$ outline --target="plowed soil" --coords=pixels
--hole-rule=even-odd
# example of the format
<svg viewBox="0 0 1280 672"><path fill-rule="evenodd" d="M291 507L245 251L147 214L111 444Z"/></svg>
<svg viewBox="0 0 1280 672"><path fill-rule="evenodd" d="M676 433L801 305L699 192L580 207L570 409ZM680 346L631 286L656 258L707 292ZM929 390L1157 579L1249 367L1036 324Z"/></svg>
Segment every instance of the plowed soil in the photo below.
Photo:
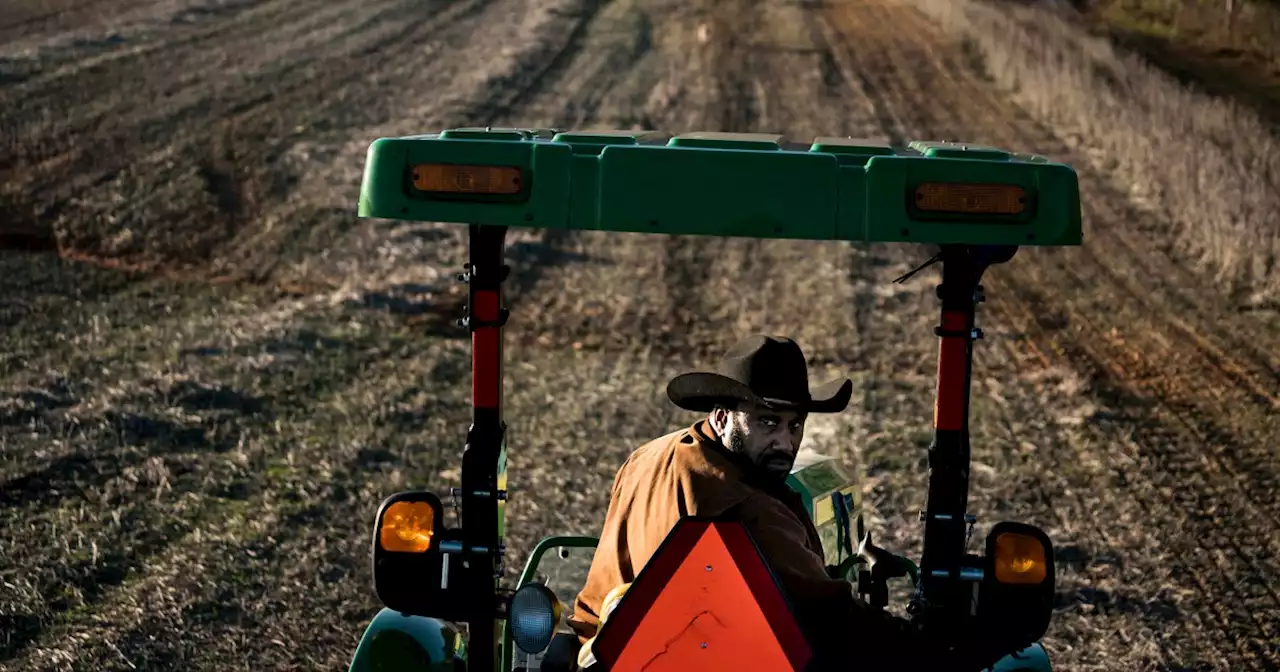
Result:
<svg viewBox="0 0 1280 672"><path fill-rule="evenodd" d="M777 132L802 142L817 136L963 140L1044 154L1079 167L1088 242L1071 250L1026 249L987 276L974 381L972 511L980 517L976 539L999 518L1042 525L1057 544L1059 607L1045 643L1060 670L1265 670L1280 666L1280 319L1266 311L1238 312L1159 238L1164 225L1130 202L1127 189L1009 101L986 77L973 51L901 0L366 0L152 0L24 3L0 10L0 217L31 246L60 248L61 255L0 252L0 377L0 670L345 669L363 628L379 606L370 589L367 530L378 502L399 488L455 486L468 413L469 343L453 325L465 295L451 277L466 259L458 226L361 220L353 215L366 148L372 139L472 124ZM935 361L935 272L892 283L928 256L912 248L537 231L512 232L507 410L511 431L510 567L544 534L597 532L616 466L640 443L695 420L665 400L668 377L710 361L737 338L759 330L795 337L811 356L815 378L851 375L858 389L847 413L811 420L807 440L860 465L878 543L918 554Z"/></svg>

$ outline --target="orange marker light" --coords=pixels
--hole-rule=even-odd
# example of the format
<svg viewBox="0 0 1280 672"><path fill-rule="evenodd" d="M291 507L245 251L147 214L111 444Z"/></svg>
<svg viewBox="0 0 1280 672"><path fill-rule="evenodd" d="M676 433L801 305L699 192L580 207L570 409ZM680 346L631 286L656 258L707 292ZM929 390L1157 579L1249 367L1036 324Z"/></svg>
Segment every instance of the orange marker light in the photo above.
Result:
<svg viewBox="0 0 1280 672"><path fill-rule="evenodd" d="M431 547L434 530L434 519L435 511L428 502L397 501L388 507L383 517L379 537L379 543L384 550L398 552L423 553Z"/></svg>
<svg viewBox="0 0 1280 672"><path fill-rule="evenodd" d="M924 211L969 214L1001 214L1012 215L1021 214L1026 208L1026 190L1014 185L958 183L926 183L918 186L915 191L915 203L917 208Z"/></svg>
<svg viewBox="0 0 1280 672"><path fill-rule="evenodd" d="M450 164L421 164L412 167L412 183L420 191L451 194L484 194L503 195L518 194L521 189L521 170L515 167Z"/></svg>
<svg viewBox="0 0 1280 672"><path fill-rule="evenodd" d="M995 572L997 581L1006 584L1038 584L1045 580L1047 569L1044 546L1035 537L1013 533L1005 533L997 537L995 545Z"/></svg>

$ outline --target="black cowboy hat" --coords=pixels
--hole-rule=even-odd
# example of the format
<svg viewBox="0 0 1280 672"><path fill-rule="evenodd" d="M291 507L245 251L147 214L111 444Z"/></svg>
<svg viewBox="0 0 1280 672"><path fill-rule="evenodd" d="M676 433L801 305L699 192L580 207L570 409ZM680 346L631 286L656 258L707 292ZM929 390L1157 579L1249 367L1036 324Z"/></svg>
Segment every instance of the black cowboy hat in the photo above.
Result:
<svg viewBox="0 0 1280 672"><path fill-rule="evenodd" d="M764 336L754 336L739 343L727 353L715 372L691 372L682 374L669 381L667 393L672 402L683 409L700 412L708 412L718 406L734 407L738 402L751 402L769 408L804 412L835 413L844 410L850 401L853 385L848 378L829 381L810 392L806 360L799 346L792 339Z"/></svg>

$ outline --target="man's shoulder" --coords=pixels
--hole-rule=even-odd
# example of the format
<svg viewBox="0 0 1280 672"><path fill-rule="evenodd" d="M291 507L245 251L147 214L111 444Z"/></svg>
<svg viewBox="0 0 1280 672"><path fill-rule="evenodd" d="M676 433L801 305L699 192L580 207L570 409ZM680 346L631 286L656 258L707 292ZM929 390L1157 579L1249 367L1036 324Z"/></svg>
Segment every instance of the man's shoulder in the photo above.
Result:
<svg viewBox="0 0 1280 672"><path fill-rule="evenodd" d="M664 435L646 442L634 450L625 460L622 468L625 469L635 464L663 459L663 456L669 456L676 452L681 444L697 443L692 427L684 427L670 432Z"/></svg>
<svg viewBox="0 0 1280 672"><path fill-rule="evenodd" d="M721 482L728 480L737 481L737 472L731 462L711 445L696 424L682 428L650 441L637 448L627 459L621 471L639 470L649 472L655 477L659 476L684 481L706 478Z"/></svg>
<svg viewBox="0 0 1280 672"><path fill-rule="evenodd" d="M694 427L688 426L676 429L664 435L649 441L638 448L635 452L655 452L667 450L674 450L676 446L683 443L688 444L697 442Z"/></svg>
<svg viewBox="0 0 1280 672"><path fill-rule="evenodd" d="M632 452L619 470L615 482L614 498L632 499L640 492L649 493L648 500L654 492L664 492L679 503L679 507L691 514L716 515L738 504L751 495L733 465L710 444L698 424L667 433L644 444Z"/></svg>

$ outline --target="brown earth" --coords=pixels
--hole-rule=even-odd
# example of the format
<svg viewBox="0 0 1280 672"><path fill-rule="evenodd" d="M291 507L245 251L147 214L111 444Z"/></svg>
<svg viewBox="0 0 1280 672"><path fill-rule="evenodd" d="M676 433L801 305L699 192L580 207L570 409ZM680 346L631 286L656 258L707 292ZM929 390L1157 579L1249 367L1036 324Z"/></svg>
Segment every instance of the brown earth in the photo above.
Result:
<svg viewBox="0 0 1280 672"><path fill-rule="evenodd" d="M1046 154L1080 167L1088 243L1074 250L1027 250L989 275L975 375L973 508L983 529L1000 517L1043 525L1058 545L1059 609L1045 643L1061 670L1267 670L1280 663L1280 464L1271 456L1280 434L1280 319L1267 310L1238 311L1162 242L1168 224L1130 202L1128 187L1015 105L987 77L974 49L902 0L854 2L711 0L136 1L125 4L46 2L0 16L0 198L7 232L53 222L64 256L0 255L0 318L6 337L0 371L0 669L343 669L377 604L370 591L367 527L379 500L397 489L454 485L467 415L467 342L450 326L463 296L450 275L465 259L457 227L359 220L353 214L365 150L372 138L474 124L781 132L796 140L832 134L893 139L960 139ZM890 283L925 257L912 248L531 231L512 234L507 406L512 428L511 566L544 534L596 532L616 465L638 444L693 419L664 401L665 380L754 330L797 337L822 374L851 374L860 389L849 413L810 422L810 441L864 467L872 525L885 546L917 553L935 353L933 274Z"/></svg>

